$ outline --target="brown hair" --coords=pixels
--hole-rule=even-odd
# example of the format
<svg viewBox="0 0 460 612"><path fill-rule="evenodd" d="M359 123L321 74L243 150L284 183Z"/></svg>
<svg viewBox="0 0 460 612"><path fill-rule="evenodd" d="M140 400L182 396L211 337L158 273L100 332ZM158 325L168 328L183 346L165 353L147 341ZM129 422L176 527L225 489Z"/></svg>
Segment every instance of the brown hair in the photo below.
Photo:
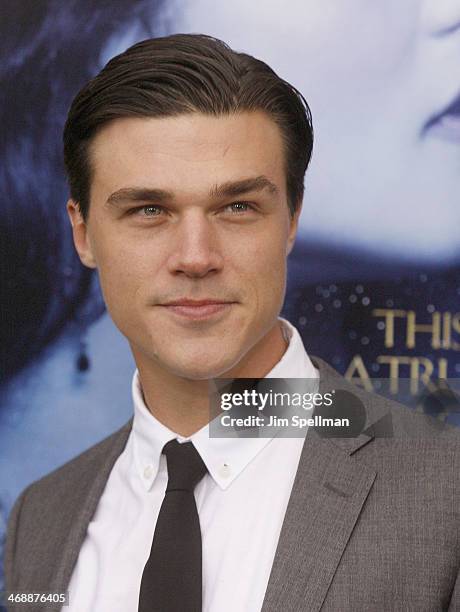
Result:
<svg viewBox="0 0 460 612"><path fill-rule="evenodd" d="M244 111L265 111L280 128L285 145L286 158L286 185L291 215L295 212L302 200L304 189L304 176L312 153L313 135L310 108L300 92L281 78L265 63L247 54L236 52L223 42L210 36L197 34L176 34L170 36L145 40L134 45L109 61L99 74L86 84L73 100L64 129L64 159L69 181L71 197L77 202L84 220L88 218L92 173L89 146L96 133L111 120L127 117L168 117L197 112L216 116Z"/></svg>

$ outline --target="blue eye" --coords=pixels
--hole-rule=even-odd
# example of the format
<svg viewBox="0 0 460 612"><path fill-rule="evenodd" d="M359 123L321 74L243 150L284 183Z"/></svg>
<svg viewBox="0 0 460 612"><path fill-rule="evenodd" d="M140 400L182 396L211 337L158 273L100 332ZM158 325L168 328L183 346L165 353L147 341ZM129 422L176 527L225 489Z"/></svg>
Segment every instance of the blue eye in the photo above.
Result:
<svg viewBox="0 0 460 612"><path fill-rule="evenodd" d="M147 217L152 217L159 216L163 211L162 206L152 205L143 205L145 206L140 206L130 209L127 214L131 215Z"/></svg>
<svg viewBox="0 0 460 612"><path fill-rule="evenodd" d="M149 211L151 212L146 212L146 216L158 216L161 212L161 208L157 206L153 205L147 205L145 206L140 208L139 210L144 211Z"/></svg>
<svg viewBox="0 0 460 612"><path fill-rule="evenodd" d="M235 202L230 204L225 208L230 208L232 212L237 214L246 212L252 208L248 202Z"/></svg>

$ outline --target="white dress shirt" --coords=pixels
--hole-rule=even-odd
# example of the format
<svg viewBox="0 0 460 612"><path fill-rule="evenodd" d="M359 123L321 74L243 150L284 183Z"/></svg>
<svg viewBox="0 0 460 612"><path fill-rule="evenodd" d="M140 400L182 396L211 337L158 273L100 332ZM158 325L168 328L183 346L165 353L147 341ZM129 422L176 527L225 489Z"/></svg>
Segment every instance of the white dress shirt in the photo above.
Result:
<svg viewBox="0 0 460 612"><path fill-rule="evenodd" d="M88 530L69 584L69 605L62 612L137 612L142 571L149 555L156 522L164 496L168 477L166 459L161 453L163 446L171 439L192 440L209 471L195 488L195 496L202 533L203 577L203 612L257 612L261 609L282 525L305 438L210 438L208 424L188 438L177 435L158 421L149 411L144 402L137 369L132 384L134 408L133 426L125 448L115 463ZM281 319L289 345L282 358L266 377L295 378L318 378L318 373L307 355L298 331L285 320Z"/></svg>

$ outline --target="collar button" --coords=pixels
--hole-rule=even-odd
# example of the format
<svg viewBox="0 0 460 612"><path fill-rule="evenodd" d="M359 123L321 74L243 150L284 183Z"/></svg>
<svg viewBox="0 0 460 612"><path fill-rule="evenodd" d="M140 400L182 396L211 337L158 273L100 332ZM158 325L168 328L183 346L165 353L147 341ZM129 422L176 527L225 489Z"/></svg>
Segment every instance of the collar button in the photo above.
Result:
<svg viewBox="0 0 460 612"><path fill-rule="evenodd" d="M223 478L227 478L231 476L231 469L229 465L227 464L223 464L219 469L219 475Z"/></svg>
<svg viewBox="0 0 460 612"><path fill-rule="evenodd" d="M143 475L145 479L151 479L153 475L153 466L150 464L144 468Z"/></svg>

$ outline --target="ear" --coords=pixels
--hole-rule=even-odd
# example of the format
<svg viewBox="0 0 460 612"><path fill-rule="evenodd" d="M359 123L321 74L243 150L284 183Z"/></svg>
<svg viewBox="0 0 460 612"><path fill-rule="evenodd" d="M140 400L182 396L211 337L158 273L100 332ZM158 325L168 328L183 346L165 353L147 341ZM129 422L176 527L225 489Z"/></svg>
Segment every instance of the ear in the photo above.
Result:
<svg viewBox="0 0 460 612"><path fill-rule="evenodd" d="M89 238L87 225L82 216L77 202L71 199L67 203L67 211L72 227L73 239L75 247L82 263L89 268L96 268L97 266Z"/></svg>
<svg viewBox="0 0 460 612"><path fill-rule="evenodd" d="M289 225L289 230L287 242L287 250L286 254L289 255L291 252L295 242L298 226L299 218L301 213L302 205L302 199L298 203L295 213L291 216L290 214Z"/></svg>

